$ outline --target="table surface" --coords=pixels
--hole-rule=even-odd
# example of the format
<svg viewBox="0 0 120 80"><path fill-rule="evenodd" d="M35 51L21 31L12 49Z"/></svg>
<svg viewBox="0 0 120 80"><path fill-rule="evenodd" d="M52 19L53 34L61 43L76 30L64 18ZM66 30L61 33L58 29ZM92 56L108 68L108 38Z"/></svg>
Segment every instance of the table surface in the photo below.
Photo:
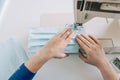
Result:
<svg viewBox="0 0 120 80"><path fill-rule="evenodd" d="M2 13L3 13L0 17L0 37L1 37L0 41L3 41L8 39L13 36L15 36L19 37L22 43L22 44L26 51L27 52L27 48L29 31L31 28L40 27L46 27L51 28L49 27L54 27L58 26L63 27L66 25L64 24L70 24L74 23L73 6L73 0L29 0L7 0ZM44 80L88 80L102 80L102 77L99 71L99 70L92 66L85 63L80 59L79 60L78 54L73 54L68 57L69 58L61 59L53 59L47 62L48 63L44 65L41 70L40 69L34 79L35 80L41 79ZM109 23L106 23L106 19L102 18L95 18L85 24L84 23L85 30L86 28L86 33L90 34L94 34L96 37L101 38L112 38L115 46L120 46L120 35L119 37L120 32L119 29L120 31L119 21L109 19ZM116 56L118 56L118 54L114 55L107 55L108 59L110 60ZM29 54L29 53L26 54L30 55Z"/></svg>

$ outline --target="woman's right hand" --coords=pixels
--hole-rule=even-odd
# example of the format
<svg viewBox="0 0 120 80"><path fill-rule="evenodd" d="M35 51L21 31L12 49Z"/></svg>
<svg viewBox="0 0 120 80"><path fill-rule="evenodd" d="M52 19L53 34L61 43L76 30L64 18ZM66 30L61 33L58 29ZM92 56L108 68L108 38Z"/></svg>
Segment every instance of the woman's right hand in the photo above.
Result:
<svg viewBox="0 0 120 80"><path fill-rule="evenodd" d="M80 51L80 54L79 55L81 59L87 63L94 65L97 67L101 66L100 65L105 63L109 61L106 59L105 53L101 44L100 43L94 36L90 35L86 35L80 34L82 35L77 35L77 37L76 38L80 46L84 49L87 54L87 57L84 57Z"/></svg>
<svg viewBox="0 0 120 80"><path fill-rule="evenodd" d="M118 76L114 69L107 59L105 55L105 53L101 44L100 43L94 36L90 35L78 35L76 38L80 46L84 49L87 54L87 57L84 57L81 52L79 54L80 58L84 61L89 64L95 65L101 72L103 76L104 80L118 80Z"/></svg>

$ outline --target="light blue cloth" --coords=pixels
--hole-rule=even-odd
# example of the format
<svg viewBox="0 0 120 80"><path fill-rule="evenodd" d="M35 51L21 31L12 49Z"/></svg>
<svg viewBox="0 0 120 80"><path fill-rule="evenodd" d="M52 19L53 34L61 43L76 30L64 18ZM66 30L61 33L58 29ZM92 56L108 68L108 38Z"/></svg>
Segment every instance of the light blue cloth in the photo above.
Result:
<svg viewBox="0 0 120 80"><path fill-rule="evenodd" d="M28 60L28 58L25 52L20 43L17 39L13 38L10 39L2 43L0 43L0 80L8 80L8 79L16 70L21 64L27 60Z"/></svg>
<svg viewBox="0 0 120 80"><path fill-rule="evenodd" d="M49 39L50 39L59 31L63 29L58 29L58 27L53 27L55 28L51 27L48 27L50 28L35 28L30 30L29 40L28 43L29 41L28 45L28 49L29 53L33 53L32 54L36 53L37 50L45 45ZM75 38L77 34L82 34L80 33L85 34L85 31L83 27L81 26L69 25L69 29L70 28L74 30L74 34L71 40L67 46L64 52L67 53L78 53L79 47L78 43L76 42Z"/></svg>
<svg viewBox="0 0 120 80"><path fill-rule="evenodd" d="M6 0L0 0L0 13L1 15L2 8Z"/></svg>

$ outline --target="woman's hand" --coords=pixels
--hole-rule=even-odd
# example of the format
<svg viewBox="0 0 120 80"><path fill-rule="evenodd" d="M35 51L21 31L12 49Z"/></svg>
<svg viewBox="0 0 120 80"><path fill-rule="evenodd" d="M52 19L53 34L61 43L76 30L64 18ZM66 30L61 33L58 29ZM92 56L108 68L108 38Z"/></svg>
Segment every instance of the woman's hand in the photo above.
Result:
<svg viewBox="0 0 120 80"><path fill-rule="evenodd" d="M67 29L63 31L56 34L54 37L50 39L46 45L42 48L34 55L25 63L25 65L31 72L36 73L46 62L52 58L63 58L67 56L68 55L64 53L64 50L67 45L69 42L72 36L73 32L71 29Z"/></svg>
<svg viewBox="0 0 120 80"><path fill-rule="evenodd" d="M84 49L87 54L87 57L84 57L81 53L81 51L79 55L81 59L87 63L94 65L98 67L99 66L105 62L107 62L106 55L105 57L105 53L101 44L100 43L94 36L90 35L78 35L76 38L80 46Z"/></svg>
<svg viewBox="0 0 120 80"><path fill-rule="evenodd" d="M71 39L73 33L72 29L67 29L62 32L58 32L53 38L51 38L48 42L42 49L50 58L63 58L67 56L68 56L68 55L64 53L64 50Z"/></svg>
<svg viewBox="0 0 120 80"><path fill-rule="evenodd" d="M84 49L87 54L87 57L84 57L80 51L79 57L84 61L89 64L95 65L101 72L103 76L104 80L118 80L118 76L114 69L107 59L105 55L105 53L103 49L103 48L100 43L94 36L90 35L78 35L76 38L80 46Z"/></svg>

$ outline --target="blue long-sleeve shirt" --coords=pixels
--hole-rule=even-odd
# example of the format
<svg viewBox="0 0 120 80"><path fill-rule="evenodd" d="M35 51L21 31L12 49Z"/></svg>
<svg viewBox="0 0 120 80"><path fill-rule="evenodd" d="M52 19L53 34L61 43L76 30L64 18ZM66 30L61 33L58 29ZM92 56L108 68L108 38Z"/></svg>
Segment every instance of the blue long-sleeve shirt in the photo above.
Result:
<svg viewBox="0 0 120 80"><path fill-rule="evenodd" d="M32 80L35 75L35 73L33 73L27 69L25 65L23 63L19 68L8 80Z"/></svg>

